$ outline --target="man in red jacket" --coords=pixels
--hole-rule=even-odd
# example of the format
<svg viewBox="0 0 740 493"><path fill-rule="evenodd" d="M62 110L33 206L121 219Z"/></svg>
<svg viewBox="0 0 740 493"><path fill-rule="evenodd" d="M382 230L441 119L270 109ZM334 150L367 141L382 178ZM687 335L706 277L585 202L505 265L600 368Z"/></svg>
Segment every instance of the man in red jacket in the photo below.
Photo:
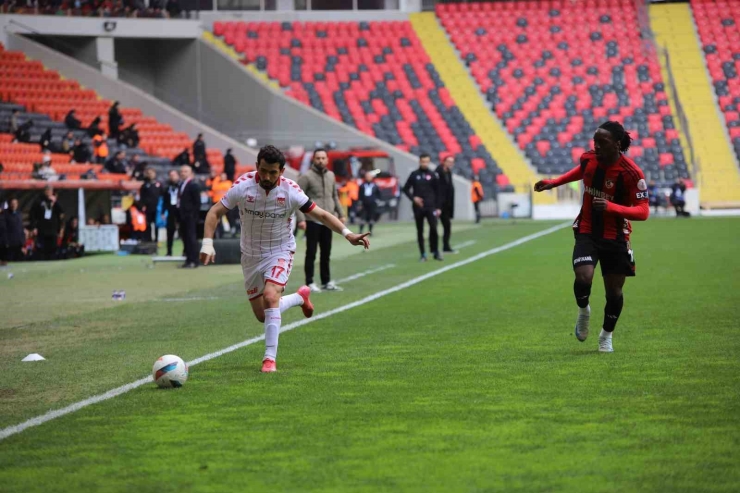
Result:
<svg viewBox="0 0 740 493"><path fill-rule="evenodd" d="M600 126L594 136L594 151L588 151L581 156L579 165L556 179L538 181L534 188L537 193L574 181L583 180L584 191L582 208L573 225L576 241L573 253L573 266L575 274L574 292L579 309L579 313L575 327L575 335L579 341L584 342L588 336L590 315L589 297L596 264L600 262L606 293L606 302L603 326L599 338L599 352L613 352L612 335L623 306L623 295L622 290L626 277L635 275L635 262L630 240L631 227L630 220L645 221L649 215L649 201L646 182L642 171L631 159L622 154L628 150L632 139L619 122L609 121Z"/></svg>

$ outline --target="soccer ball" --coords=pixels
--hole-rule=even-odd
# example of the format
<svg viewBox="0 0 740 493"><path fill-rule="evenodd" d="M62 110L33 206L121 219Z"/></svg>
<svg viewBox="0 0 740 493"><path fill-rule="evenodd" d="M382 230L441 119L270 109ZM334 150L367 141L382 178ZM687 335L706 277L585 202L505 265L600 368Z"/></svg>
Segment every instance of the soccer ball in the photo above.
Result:
<svg viewBox="0 0 740 493"><path fill-rule="evenodd" d="M155 383L161 388L182 387L188 378L188 367L184 361L179 357L175 355L164 355L154 362L152 371Z"/></svg>

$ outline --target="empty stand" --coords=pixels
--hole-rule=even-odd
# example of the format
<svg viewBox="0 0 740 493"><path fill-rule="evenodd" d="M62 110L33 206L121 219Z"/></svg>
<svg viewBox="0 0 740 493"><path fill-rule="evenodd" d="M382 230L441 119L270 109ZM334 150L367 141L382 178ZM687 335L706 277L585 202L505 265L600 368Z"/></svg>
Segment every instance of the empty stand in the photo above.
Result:
<svg viewBox="0 0 740 493"><path fill-rule="evenodd" d="M288 95L325 113L335 119L415 154L428 151L435 160L449 153L459 157L458 162L471 164L457 166L459 172L472 177L474 166L477 171L484 169L489 172L491 182L501 172L490 154L454 103L409 22L214 22L214 33L241 55L243 64L253 64L284 88Z"/></svg>
<svg viewBox="0 0 740 493"><path fill-rule="evenodd" d="M659 63L651 45L641 40L635 2L629 0L587 1L583 2L557 1L436 4L437 15L496 113L538 170L546 175L560 173L573 166L574 159L591 146L590 140L597 126L607 119L620 120L636 138L629 155L636 159L649 177L669 181L679 176L688 177L689 171L664 88Z"/></svg>

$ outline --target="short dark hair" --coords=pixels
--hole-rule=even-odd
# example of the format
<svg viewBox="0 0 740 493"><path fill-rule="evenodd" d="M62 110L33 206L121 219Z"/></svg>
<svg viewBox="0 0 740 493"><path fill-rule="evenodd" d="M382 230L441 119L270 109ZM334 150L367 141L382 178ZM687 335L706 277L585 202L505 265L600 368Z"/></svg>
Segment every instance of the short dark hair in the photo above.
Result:
<svg viewBox="0 0 740 493"><path fill-rule="evenodd" d="M425 158L427 158L431 159L431 155L425 152L424 152L419 155L419 160L421 160Z"/></svg>
<svg viewBox="0 0 740 493"><path fill-rule="evenodd" d="M263 159L267 164L273 164L278 163L281 170L284 168L286 162L285 157L282 152L272 145L268 145L261 148L258 154L257 161L257 167Z"/></svg>
<svg viewBox="0 0 740 493"><path fill-rule="evenodd" d="M313 160L318 152L322 152L327 153L327 158L328 156L327 148L321 147L318 148L314 149L312 156L312 160Z"/></svg>
<svg viewBox="0 0 740 493"><path fill-rule="evenodd" d="M616 121L608 121L599 126L599 128L608 131L619 144L619 150L622 152L626 152L629 148L632 142L632 139L630 135L620 123Z"/></svg>

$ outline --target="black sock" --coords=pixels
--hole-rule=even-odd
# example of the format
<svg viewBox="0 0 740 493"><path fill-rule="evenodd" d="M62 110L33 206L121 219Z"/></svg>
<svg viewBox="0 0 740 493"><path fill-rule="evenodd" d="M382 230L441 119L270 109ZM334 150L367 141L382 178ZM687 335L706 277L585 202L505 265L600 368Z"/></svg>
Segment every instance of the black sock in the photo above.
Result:
<svg viewBox="0 0 740 493"><path fill-rule="evenodd" d="M368 229L369 227L369 232L372 233L373 229L373 223L369 223Z"/></svg>
<svg viewBox="0 0 740 493"><path fill-rule="evenodd" d="M574 292L577 304L580 308L584 308L588 306L589 302L589 298L591 290L591 284L582 283L576 280L574 283Z"/></svg>
<svg viewBox="0 0 740 493"><path fill-rule="evenodd" d="M360 229L359 233L362 234L364 229L364 223L360 225Z"/></svg>
<svg viewBox="0 0 740 493"><path fill-rule="evenodd" d="M619 297L607 297L604 313L604 317L603 330L607 332L613 332L623 307L624 298L621 294Z"/></svg>

